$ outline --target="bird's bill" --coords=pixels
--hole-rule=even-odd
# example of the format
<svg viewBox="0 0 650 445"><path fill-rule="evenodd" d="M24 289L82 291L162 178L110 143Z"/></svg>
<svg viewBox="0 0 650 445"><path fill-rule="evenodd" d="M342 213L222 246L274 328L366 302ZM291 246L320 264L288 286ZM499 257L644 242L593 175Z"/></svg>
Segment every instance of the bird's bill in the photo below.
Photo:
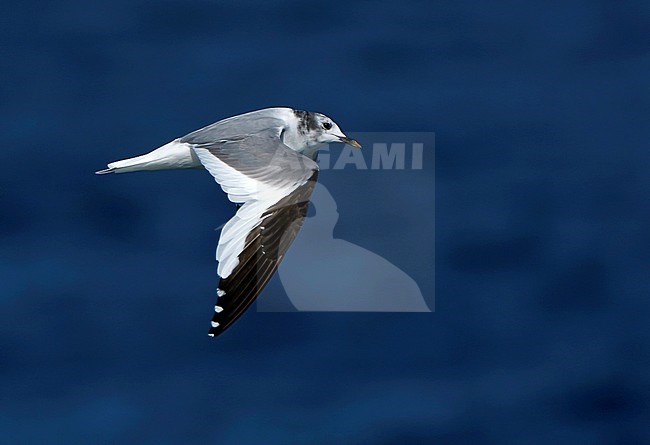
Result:
<svg viewBox="0 0 650 445"><path fill-rule="evenodd" d="M339 137L340 142L347 144L355 148L360 148L362 147L360 143L355 140L345 136L343 137Z"/></svg>

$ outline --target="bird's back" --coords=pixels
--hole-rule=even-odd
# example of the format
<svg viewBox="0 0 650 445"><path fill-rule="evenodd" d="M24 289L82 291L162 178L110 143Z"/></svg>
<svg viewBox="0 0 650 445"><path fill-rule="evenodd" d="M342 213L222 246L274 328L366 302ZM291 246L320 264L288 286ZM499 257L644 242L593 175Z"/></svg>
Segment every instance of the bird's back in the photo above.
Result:
<svg viewBox="0 0 650 445"><path fill-rule="evenodd" d="M288 120L294 112L289 108L275 107L258 110L235 116L222 120L192 132L184 136L179 141L183 143L198 144L213 143L225 139L230 139L255 133L272 128L278 128L288 126Z"/></svg>

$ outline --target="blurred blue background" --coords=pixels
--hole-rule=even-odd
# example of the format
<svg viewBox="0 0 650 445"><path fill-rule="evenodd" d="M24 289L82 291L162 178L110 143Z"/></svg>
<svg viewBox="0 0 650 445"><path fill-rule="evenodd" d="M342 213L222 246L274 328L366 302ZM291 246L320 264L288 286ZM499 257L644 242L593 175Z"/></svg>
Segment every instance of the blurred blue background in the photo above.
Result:
<svg viewBox="0 0 650 445"><path fill-rule="evenodd" d="M649 208L649 132L650 3L640 2L277 2L145 1L137 0L38 2L5 2L0 19L0 105L2 136L0 188L0 442L4 444L453 444L627 444L650 443ZM417 280L435 314L248 313L219 339L206 336L215 296L217 228L234 210L206 171L176 171L101 177L92 175L107 162L142 153L214 120L274 104L325 112L349 132L435 131L437 153L426 152L422 171L324 171L320 179L336 198L340 217L334 235L384 256ZM276 276L264 293L284 292Z"/></svg>

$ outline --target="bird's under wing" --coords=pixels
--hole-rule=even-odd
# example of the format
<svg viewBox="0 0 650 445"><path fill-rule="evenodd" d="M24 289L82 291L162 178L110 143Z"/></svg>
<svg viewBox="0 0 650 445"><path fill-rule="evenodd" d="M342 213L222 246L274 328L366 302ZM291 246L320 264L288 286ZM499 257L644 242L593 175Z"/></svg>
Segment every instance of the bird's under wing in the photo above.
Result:
<svg viewBox="0 0 650 445"><path fill-rule="evenodd" d="M314 161L296 152L283 144L280 138L281 128L277 127L251 134L237 135L215 141L193 143L191 139L183 141L190 145L203 165L215 178L232 202L243 204L222 229L217 249L218 272L220 279L218 290L218 299L209 334L216 337L235 321L253 302L277 268L301 227L307 212L308 201L317 180L318 166Z"/></svg>

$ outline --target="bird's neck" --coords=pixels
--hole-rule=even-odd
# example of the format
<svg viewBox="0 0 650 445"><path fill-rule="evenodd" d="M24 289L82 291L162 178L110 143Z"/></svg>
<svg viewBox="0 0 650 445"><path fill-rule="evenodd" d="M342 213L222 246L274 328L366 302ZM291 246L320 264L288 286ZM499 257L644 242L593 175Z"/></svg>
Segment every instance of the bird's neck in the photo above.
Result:
<svg viewBox="0 0 650 445"><path fill-rule="evenodd" d="M294 150L311 158L315 157L317 150L323 146L318 143L310 137L309 133L304 131L304 127L301 127L299 121L295 115L291 115L285 120L286 126L282 134L282 140L285 145Z"/></svg>

